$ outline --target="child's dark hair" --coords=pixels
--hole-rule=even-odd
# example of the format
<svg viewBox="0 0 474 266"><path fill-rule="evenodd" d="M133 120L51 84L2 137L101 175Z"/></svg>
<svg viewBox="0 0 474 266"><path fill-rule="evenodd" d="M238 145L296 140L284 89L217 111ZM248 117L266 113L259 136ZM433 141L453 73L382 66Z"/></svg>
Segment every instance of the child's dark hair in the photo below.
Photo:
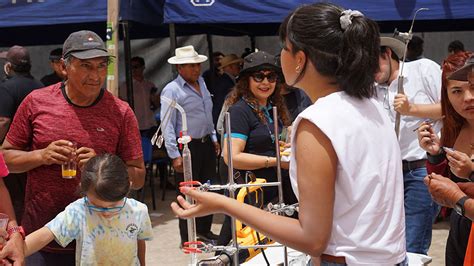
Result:
<svg viewBox="0 0 474 266"><path fill-rule="evenodd" d="M343 30L340 20L344 9L329 3L317 3L309 5L305 5L297 9L286 18L280 27L280 41L286 45L282 47L288 48L286 41L291 42L293 54L302 50L308 58L298 79L303 76L309 59L321 75L335 78L341 89L351 96L359 98L369 98L375 95L374 77L379 65L380 44L378 24L364 16L352 16L350 24Z"/></svg>
<svg viewBox="0 0 474 266"><path fill-rule="evenodd" d="M122 199L129 193L130 185L126 164L117 156L112 154L104 154L102 155L98 155L90 159L85 165L81 175L81 191L84 195L88 192L92 191L99 199L109 202L114 202Z"/></svg>

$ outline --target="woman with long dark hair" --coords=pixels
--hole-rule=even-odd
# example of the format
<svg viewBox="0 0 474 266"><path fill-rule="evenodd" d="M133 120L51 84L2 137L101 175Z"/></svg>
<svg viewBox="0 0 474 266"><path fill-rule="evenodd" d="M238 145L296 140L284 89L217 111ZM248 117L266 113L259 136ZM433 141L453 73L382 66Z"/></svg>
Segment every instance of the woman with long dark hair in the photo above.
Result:
<svg viewBox="0 0 474 266"><path fill-rule="evenodd" d="M215 193L201 192L185 187L181 188L182 192L194 198L197 204L190 205L181 197L177 198L182 207L174 202L171 207L179 217L185 218L219 212L233 216L278 242L311 255L315 263L321 260L322 265L406 265L402 165L392 163L400 160L400 149L389 118L375 99L374 77L377 70L380 50L378 25L358 11L346 10L330 3L317 3L302 6L290 14L281 25L280 34L283 49L281 53L282 70L288 85L303 89L314 103L300 114L293 124L290 172L293 188L299 200L299 219L294 219L275 215Z"/></svg>

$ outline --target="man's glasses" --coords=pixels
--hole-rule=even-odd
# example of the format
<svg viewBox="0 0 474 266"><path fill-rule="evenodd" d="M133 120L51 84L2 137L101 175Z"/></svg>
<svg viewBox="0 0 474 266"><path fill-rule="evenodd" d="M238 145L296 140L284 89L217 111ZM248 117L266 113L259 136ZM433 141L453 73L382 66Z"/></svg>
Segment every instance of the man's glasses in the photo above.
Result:
<svg viewBox="0 0 474 266"><path fill-rule="evenodd" d="M87 197L84 197L84 200L86 205L89 209L89 210L97 212L102 212L117 213L121 211L124 207L126 203L127 198L124 198L124 201L122 206L118 207L110 207L106 208L98 207L93 205L89 202Z"/></svg>
<svg viewBox="0 0 474 266"><path fill-rule="evenodd" d="M265 78L267 78L268 82L273 83L277 81L278 77L278 75L274 72L270 72L272 73L265 74L261 72L258 72L251 75L254 81L259 83L264 81Z"/></svg>

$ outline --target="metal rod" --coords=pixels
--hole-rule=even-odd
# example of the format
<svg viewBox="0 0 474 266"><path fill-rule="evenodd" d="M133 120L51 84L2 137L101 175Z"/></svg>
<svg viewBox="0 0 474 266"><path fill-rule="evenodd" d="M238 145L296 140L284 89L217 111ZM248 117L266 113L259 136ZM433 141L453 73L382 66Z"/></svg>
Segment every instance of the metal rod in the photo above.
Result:
<svg viewBox="0 0 474 266"><path fill-rule="evenodd" d="M227 139L226 137L227 145L227 153L228 163L227 161L228 169L228 185L234 185L233 172L232 146L231 137L230 112L225 112L225 133L227 133ZM236 249L238 250L239 246L237 240L236 223L236 219L230 215L231 221L231 229L233 242ZM233 265L239 265L239 259L238 252L233 253ZM229 196L235 200L235 194L233 190L229 190Z"/></svg>
<svg viewBox="0 0 474 266"><path fill-rule="evenodd" d="M281 173L281 164L280 151L279 138L278 117L277 107L275 105L272 109L273 113L274 130L275 142L276 155L277 169L277 179L279 184L278 189L279 199L279 203L282 204L283 202L282 178ZM288 264L287 252L287 248L285 245L283 249L284 255L284 265L287 266Z"/></svg>
<svg viewBox="0 0 474 266"><path fill-rule="evenodd" d="M287 247L281 244L264 244L262 245L255 245L243 246L239 246L239 249L254 249L259 248L276 247Z"/></svg>
<svg viewBox="0 0 474 266"><path fill-rule="evenodd" d="M280 184L280 182L270 182L266 183L258 183L248 184L250 183L242 184L230 184L219 186L220 185L210 187L210 190L220 190L225 189L231 191L235 191L238 189L246 187L264 187L279 186Z"/></svg>
<svg viewBox="0 0 474 266"><path fill-rule="evenodd" d="M134 95L133 80L131 68L131 44L129 32L129 21L123 21L122 23L123 37L124 52L125 68L126 86L127 88L126 93L126 97L129 104L132 109L135 110L134 107ZM124 97L123 94L122 97Z"/></svg>
<svg viewBox="0 0 474 266"><path fill-rule="evenodd" d="M404 94L404 90L403 86L404 78L403 74L404 66L406 59L406 57L408 45L412 37L412 32L415 20L418 13L419 12L425 10L430 10L427 8L419 8L415 13L409 30L407 34L401 34L406 37L403 37L405 45L404 48L403 56L401 61L400 72L399 70L397 93L400 94ZM396 112L395 125L395 131L397 138L399 137L400 127L401 118L401 114L398 112Z"/></svg>

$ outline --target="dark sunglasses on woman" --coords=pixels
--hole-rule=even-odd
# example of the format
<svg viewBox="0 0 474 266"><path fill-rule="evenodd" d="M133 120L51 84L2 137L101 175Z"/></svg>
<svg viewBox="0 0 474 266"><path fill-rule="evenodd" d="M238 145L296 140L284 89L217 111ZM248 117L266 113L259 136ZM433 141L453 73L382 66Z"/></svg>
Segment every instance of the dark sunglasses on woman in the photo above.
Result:
<svg viewBox="0 0 474 266"><path fill-rule="evenodd" d="M268 82L273 83L277 81L278 77L278 76L275 72L271 72L267 74L265 74L262 72L258 72L251 75L254 81L259 83L264 81L265 78L267 78Z"/></svg>

